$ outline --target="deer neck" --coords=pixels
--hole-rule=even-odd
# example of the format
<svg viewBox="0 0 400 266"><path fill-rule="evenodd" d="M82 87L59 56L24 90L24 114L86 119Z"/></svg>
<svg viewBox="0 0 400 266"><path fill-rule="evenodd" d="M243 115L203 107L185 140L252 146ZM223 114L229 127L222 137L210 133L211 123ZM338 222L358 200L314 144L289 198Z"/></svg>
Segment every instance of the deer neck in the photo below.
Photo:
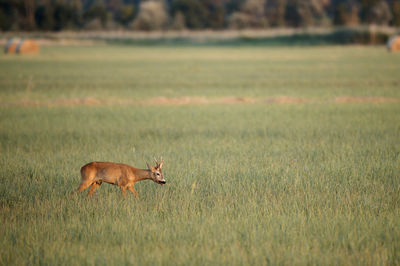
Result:
<svg viewBox="0 0 400 266"><path fill-rule="evenodd" d="M135 169L135 171L134 172L136 181L140 181L148 179L151 179L151 172L150 170L142 169Z"/></svg>

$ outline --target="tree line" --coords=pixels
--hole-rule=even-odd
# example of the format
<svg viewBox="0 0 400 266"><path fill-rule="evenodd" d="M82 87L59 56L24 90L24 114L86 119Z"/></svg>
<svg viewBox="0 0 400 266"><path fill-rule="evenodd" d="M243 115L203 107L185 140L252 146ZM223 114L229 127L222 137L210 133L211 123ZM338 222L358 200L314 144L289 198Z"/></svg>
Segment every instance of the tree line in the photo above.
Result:
<svg viewBox="0 0 400 266"><path fill-rule="evenodd" d="M68 30L112 30L125 29L149 31L153 30L212 29L234 29L284 27L297 27L372 24L383 25L400 26L400 0L148 0L144 1L138 0L0 0L0 30L4 31L21 30L55 31Z"/></svg>

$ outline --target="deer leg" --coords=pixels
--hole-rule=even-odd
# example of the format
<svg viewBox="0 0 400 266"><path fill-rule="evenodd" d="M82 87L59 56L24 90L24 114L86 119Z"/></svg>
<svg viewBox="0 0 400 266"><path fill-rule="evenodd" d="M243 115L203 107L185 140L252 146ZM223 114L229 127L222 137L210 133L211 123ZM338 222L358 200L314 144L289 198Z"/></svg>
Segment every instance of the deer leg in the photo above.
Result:
<svg viewBox="0 0 400 266"><path fill-rule="evenodd" d="M136 190L135 190L133 185L132 185L128 187L128 190L134 194L136 196L134 197L139 197L139 195Z"/></svg>
<svg viewBox="0 0 400 266"><path fill-rule="evenodd" d="M78 194L79 193L88 188L92 183L91 181L82 181L80 185L77 190Z"/></svg>
<svg viewBox="0 0 400 266"><path fill-rule="evenodd" d="M126 196L126 187L122 187L122 185L120 188L122 193L125 198Z"/></svg>
<svg viewBox="0 0 400 266"><path fill-rule="evenodd" d="M93 183L91 186L91 187L87 195L89 197L91 197L99 186L102 184L100 183Z"/></svg>

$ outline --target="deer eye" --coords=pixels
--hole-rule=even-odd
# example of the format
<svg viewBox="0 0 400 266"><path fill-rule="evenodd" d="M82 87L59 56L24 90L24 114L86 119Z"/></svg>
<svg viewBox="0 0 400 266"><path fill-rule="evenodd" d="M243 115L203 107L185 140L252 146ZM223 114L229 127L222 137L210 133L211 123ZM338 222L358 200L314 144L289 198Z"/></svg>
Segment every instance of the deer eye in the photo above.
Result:
<svg viewBox="0 0 400 266"><path fill-rule="evenodd" d="M156 173L157 176L161 175L159 174L161 173Z"/></svg>

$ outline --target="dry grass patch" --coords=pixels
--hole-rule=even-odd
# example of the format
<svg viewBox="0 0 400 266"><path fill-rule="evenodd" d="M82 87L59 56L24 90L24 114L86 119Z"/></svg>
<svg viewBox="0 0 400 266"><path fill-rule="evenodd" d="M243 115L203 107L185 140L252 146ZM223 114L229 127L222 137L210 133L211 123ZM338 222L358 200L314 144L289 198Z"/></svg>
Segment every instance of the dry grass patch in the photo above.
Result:
<svg viewBox="0 0 400 266"><path fill-rule="evenodd" d="M333 99L333 102L336 103L399 103L400 101L400 99L396 98L382 97L354 97L344 96L342 97L337 97Z"/></svg>
<svg viewBox="0 0 400 266"><path fill-rule="evenodd" d="M200 96L198 97L158 97L141 100L135 100L113 99L102 100L91 97L67 99L58 99L46 101L36 101L24 100L12 103L3 103L2 106L82 106L122 106L131 105L138 106L161 105L207 105L240 104L311 104L334 103L400 103L400 98L378 97L352 97L348 96L338 97L326 100L310 99L298 97L283 96L259 98L253 97L235 97L231 96L227 97L209 98Z"/></svg>

